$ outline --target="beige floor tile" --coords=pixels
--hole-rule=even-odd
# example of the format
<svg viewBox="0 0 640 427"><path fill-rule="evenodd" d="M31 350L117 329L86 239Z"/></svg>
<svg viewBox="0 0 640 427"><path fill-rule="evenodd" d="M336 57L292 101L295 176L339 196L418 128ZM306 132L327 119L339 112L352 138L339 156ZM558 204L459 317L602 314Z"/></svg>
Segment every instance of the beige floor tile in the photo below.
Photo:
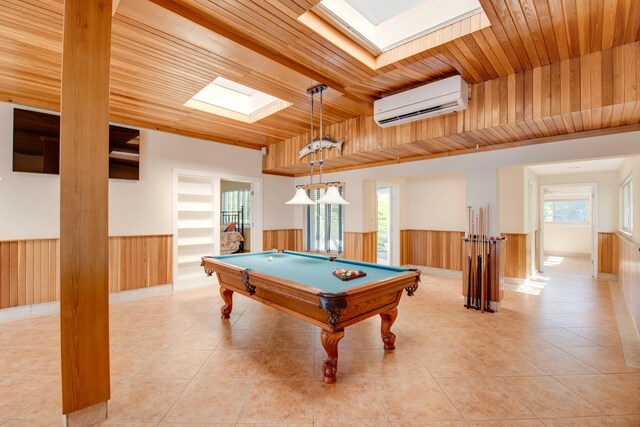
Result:
<svg viewBox="0 0 640 427"><path fill-rule="evenodd" d="M169 379L155 379L139 378L127 383L117 383L112 386L112 395L109 404L109 418L113 420L136 422L160 422L165 415L187 386L189 380Z"/></svg>
<svg viewBox="0 0 640 427"><path fill-rule="evenodd" d="M197 375L199 377L221 377L250 379L254 377L261 363L263 355L263 351L259 350L235 350L231 349L219 350L213 351L210 356L201 368Z"/></svg>
<svg viewBox="0 0 640 427"><path fill-rule="evenodd" d="M390 421L428 421L461 420L461 416L437 382L430 377L413 376L409 372L403 376L376 378L376 386L383 399L388 417Z"/></svg>
<svg viewBox="0 0 640 427"><path fill-rule="evenodd" d="M214 350L220 343L226 334L225 330L201 329L191 329L181 333L171 344L170 349L183 350Z"/></svg>
<svg viewBox="0 0 640 427"><path fill-rule="evenodd" d="M12 419L8 420L3 424L3 427L47 427L58 426L62 425L62 418L61 416L56 424L52 424L51 422L47 421L38 421L30 420Z"/></svg>
<svg viewBox="0 0 640 427"><path fill-rule="evenodd" d="M508 390L492 378L439 378L437 380L460 413L467 420L522 419L532 418L533 414L520 402L515 399Z"/></svg>
<svg viewBox="0 0 640 427"><path fill-rule="evenodd" d="M364 354L374 377L393 377L410 375L417 377L424 377L431 378L430 371L424 366L419 352L400 349L391 351L379 350L364 350Z"/></svg>
<svg viewBox="0 0 640 427"><path fill-rule="evenodd" d="M595 368L579 360L563 350L555 348L543 349L538 351L525 353L521 356L528 360L549 375L578 375L598 373Z"/></svg>
<svg viewBox="0 0 640 427"><path fill-rule="evenodd" d="M26 408L14 416L15 419L23 420L42 423L48 423L51 425L57 425L61 423L62 409L62 399L60 390L56 390L48 393Z"/></svg>
<svg viewBox="0 0 640 427"><path fill-rule="evenodd" d="M383 401L375 386L373 380L351 377L339 377L337 383L328 385L317 381L313 382L315 393L315 409L314 420L321 422L388 422Z"/></svg>
<svg viewBox="0 0 640 427"><path fill-rule="evenodd" d="M313 384L317 382L312 379L262 379L256 381L251 388L247 397L238 421L246 423L299 423L312 422L314 418L314 401L309 397L313 395Z"/></svg>
<svg viewBox="0 0 640 427"><path fill-rule="evenodd" d="M577 347L590 347L599 345L575 333L563 328L550 328L548 329L539 329L534 332L536 336L543 339L553 345L560 348Z"/></svg>
<svg viewBox="0 0 640 427"><path fill-rule="evenodd" d="M624 415L620 416L611 416L610 418L614 425L620 427L635 427L640 426L640 415Z"/></svg>
<svg viewBox="0 0 640 427"><path fill-rule="evenodd" d="M112 426L123 427L154 427L158 425L155 423L132 423L119 421L107 420L107 421L97 424L96 427Z"/></svg>
<svg viewBox="0 0 640 427"><path fill-rule="evenodd" d="M20 412L36 402L42 397L58 388L60 383L59 377L33 374L26 376L7 375L0 377L0 418L12 418Z"/></svg>
<svg viewBox="0 0 640 427"><path fill-rule="evenodd" d="M467 427L468 424L464 421L437 421L433 422L390 422L391 427Z"/></svg>
<svg viewBox="0 0 640 427"><path fill-rule="evenodd" d="M499 420L477 421L470 421L467 425L471 427L480 426L503 427L537 427L544 426L543 422L539 420L533 419L528 420Z"/></svg>
<svg viewBox="0 0 640 427"><path fill-rule="evenodd" d="M366 422L317 422L312 425L315 427L389 427L392 425L387 422L372 422L374 423Z"/></svg>
<svg viewBox="0 0 640 427"><path fill-rule="evenodd" d="M566 352L604 373L617 373L640 372L640 369L631 367L626 364L622 348L618 347L592 347L588 348L579 348L565 349Z"/></svg>
<svg viewBox="0 0 640 427"><path fill-rule="evenodd" d="M304 350L266 350L262 359L258 372L258 377L285 378L295 378L315 376L314 365L314 351L309 349Z"/></svg>
<svg viewBox="0 0 640 427"><path fill-rule="evenodd" d="M151 348L131 347L118 347L111 345L110 358L111 376L121 380L127 380L132 378L146 366L152 359L158 355L155 349Z"/></svg>
<svg viewBox="0 0 640 427"><path fill-rule="evenodd" d="M266 347L271 331L266 331L258 329L231 329L222 340L216 349L219 350L225 349L240 350L260 350Z"/></svg>
<svg viewBox="0 0 640 427"><path fill-rule="evenodd" d="M612 427L616 425L610 417L601 416L603 417L577 417L561 418L547 419L543 420L546 426L553 427Z"/></svg>
<svg viewBox="0 0 640 427"><path fill-rule="evenodd" d="M561 376L556 377L556 379L577 394L597 407L605 414L612 415L640 414L640 374L612 374L608 375Z"/></svg>
<svg viewBox="0 0 640 427"><path fill-rule="evenodd" d="M490 375L489 371L485 369L481 363L480 363L465 351L461 350L436 350L430 351L428 350L421 354L422 361L434 377L482 377Z"/></svg>
<svg viewBox="0 0 640 427"><path fill-rule="evenodd" d="M190 379L194 377L210 356L211 351L184 351L168 350L159 354L148 363L137 375L137 377L148 378L161 378Z"/></svg>
<svg viewBox="0 0 640 427"><path fill-rule="evenodd" d="M235 423L241 410L250 386L250 382L241 379L219 378L206 377L193 380L184 391L164 418L162 422L179 423Z"/></svg>
<svg viewBox="0 0 640 427"><path fill-rule="evenodd" d="M281 329L275 328L269 338L266 348L270 350L306 350L314 348L315 337L313 329Z"/></svg>
<svg viewBox="0 0 640 427"><path fill-rule="evenodd" d="M568 330L583 337L588 340L595 343L600 346L620 346L621 344L620 337L616 326L615 328L569 328Z"/></svg>
<svg viewBox="0 0 640 427"><path fill-rule="evenodd" d="M471 350L468 352L472 360L475 360L475 369L481 367L492 375L497 376L537 376L546 374L542 370L524 358L520 352L511 352L496 348L492 350L484 351Z"/></svg>
<svg viewBox="0 0 640 427"><path fill-rule="evenodd" d="M312 427L317 426L317 424L311 423L288 423L284 424L280 423L236 423L235 426L238 427Z"/></svg>
<svg viewBox="0 0 640 427"><path fill-rule="evenodd" d="M597 408L581 398L551 377L547 376L543 377L508 377L499 379L499 382L508 389L511 395L521 402L535 415L539 418L545 418L578 416L593 416L602 414Z"/></svg>

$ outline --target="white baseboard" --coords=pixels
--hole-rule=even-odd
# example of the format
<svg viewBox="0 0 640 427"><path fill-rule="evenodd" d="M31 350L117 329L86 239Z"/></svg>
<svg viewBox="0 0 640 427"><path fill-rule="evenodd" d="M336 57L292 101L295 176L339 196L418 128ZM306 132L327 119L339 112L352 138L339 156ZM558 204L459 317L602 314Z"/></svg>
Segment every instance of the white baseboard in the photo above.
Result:
<svg viewBox="0 0 640 427"><path fill-rule="evenodd" d="M198 288L207 287L218 284L217 278L215 274L211 276L205 276L201 278L184 280L176 280L173 286L173 291L180 291L194 289Z"/></svg>

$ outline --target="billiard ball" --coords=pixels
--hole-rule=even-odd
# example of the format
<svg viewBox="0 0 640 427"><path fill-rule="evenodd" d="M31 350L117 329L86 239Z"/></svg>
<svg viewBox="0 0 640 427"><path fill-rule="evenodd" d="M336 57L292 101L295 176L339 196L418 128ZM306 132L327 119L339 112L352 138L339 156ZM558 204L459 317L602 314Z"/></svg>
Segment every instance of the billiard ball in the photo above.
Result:
<svg viewBox="0 0 640 427"><path fill-rule="evenodd" d="M273 261L273 257L271 256L269 256L268 259L268 261Z"/></svg>

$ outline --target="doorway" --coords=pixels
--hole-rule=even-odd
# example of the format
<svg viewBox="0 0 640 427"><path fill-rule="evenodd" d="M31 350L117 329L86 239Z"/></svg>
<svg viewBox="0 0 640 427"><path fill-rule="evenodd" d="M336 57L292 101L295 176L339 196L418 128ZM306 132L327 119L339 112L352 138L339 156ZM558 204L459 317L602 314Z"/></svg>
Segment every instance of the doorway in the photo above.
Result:
<svg viewBox="0 0 640 427"><path fill-rule="evenodd" d="M597 184L558 184L541 186L540 193L540 212L541 234L539 270L547 274L558 274L597 277Z"/></svg>
<svg viewBox="0 0 640 427"><path fill-rule="evenodd" d="M399 229L398 206L399 187L397 184L379 183L376 186L376 196L377 214L376 218L377 228L377 263L385 265L398 265L399 261Z"/></svg>
<svg viewBox="0 0 640 427"><path fill-rule="evenodd" d="M220 180L220 201L221 205L220 216L220 253L225 254L251 252L251 242L253 194L252 186L251 182L224 180Z"/></svg>
<svg viewBox="0 0 640 427"><path fill-rule="evenodd" d="M200 262L203 256L212 256L243 251L259 250L262 246L262 180L259 178L220 174L204 171L173 169L173 200L174 290L210 285L211 281L203 272ZM225 245L225 240L242 240L241 244ZM225 233L234 234L234 237L224 238ZM238 239L238 234L243 238Z"/></svg>

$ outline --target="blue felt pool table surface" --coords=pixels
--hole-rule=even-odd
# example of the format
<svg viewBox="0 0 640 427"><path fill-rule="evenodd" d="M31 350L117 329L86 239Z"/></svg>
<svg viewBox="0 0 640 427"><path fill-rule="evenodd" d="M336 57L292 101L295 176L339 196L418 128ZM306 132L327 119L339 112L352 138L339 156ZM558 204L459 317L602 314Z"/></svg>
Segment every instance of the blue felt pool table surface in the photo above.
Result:
<svg viewBox="0 0 640 427"><path fill-rule="evenodd" d="M246 269L252 270L319 289L325 292L334 293L344 292L351 288L396 276L411 270L336 258L333 262L326 256L288 251L281 253L274 251L266 251L254 253L235 254L211 257L222 262ZM360 270L365 272L366 276L347 281L343 281L332 274L335 269ZM268 261L271 256L273 261Z"/></svg>

